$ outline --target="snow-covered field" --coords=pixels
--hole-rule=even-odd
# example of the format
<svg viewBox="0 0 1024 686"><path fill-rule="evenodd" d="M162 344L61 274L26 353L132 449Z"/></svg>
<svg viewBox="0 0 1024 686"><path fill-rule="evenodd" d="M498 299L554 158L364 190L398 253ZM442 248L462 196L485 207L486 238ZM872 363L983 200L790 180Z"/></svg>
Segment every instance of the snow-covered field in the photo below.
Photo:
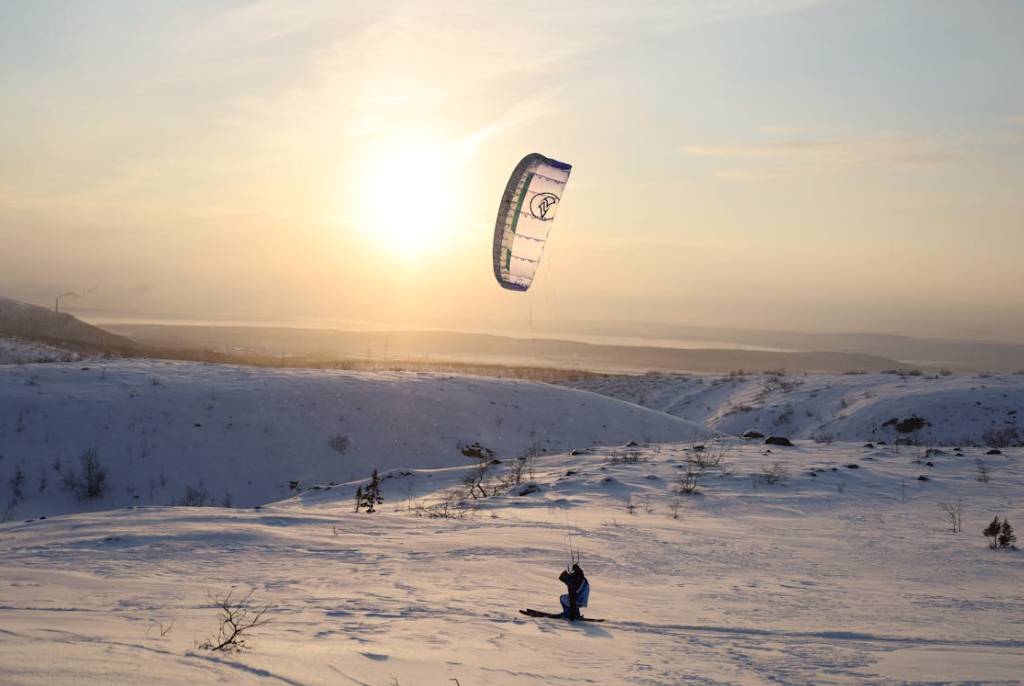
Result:
<svg viewBox="0 0 1024 686"><path fill-rule="evenodd" d="M740 435L750 430L818 441L902 441L925 445L1024 445L1024 374L984 374L918 375L876 374L736 374L732 375L647 375L584 379L566 384L603 394L686 419L727 434ZM925 422L915 430L916 422L900 423L915 416Z"/></svg>
<svg viewBox="0 0 1024 686"><path fill-rule="evenodd" d="M354 484L312 491L259 510L147 507L12 523L0 527L0 671L4 684L119 683L452 684L684 684L1019 683L1024 671L1024 552L989 550L979 530L996 514L1021 522L1024 454L1018 448L993 457L977 451L933 457L934 467L914 463L910 451L871 450L849 444L773 450L729 440L722 465L705 469L697 495L674 496L672 487L694 452L685 444L537 458L534 494L489 497L464 520L415 517L408 507L436 502L439 490L458 484L466 469L419 471L385 480L382 512L355 514L351 505ZM271 623L253 631L248 651L226 655L196 648L219 624L210 596L235 588L270 606ZM525 618L517 608L557 609L557 573L567 558L568 533L594 588L586 614L607 619L603 625ZM964 532L950 534L937 504L964 499ZM788 478L771 486L751 478L776 461L788 466ZM984 458L992 471L989 483L975 481L975 459Z"/></svg>
<svg viewBox="0 0 1024 686"><path fill-rule="evenodd" d="M1024 551L989 549L981 531L994 516L1006 517L1024 536L1024 449L899 447L871 418L920 416L932 424L908 435L932 444L924 430L951 425L951 435L975 435L1020 406L1022 378L848 376L752 377L722 381L715 377L602 379L599 390L703 422L706 426L588 392L534 383L447 375L278 370L150 361L92 362L0 367L0 487L9 521L0 525L0 684L268 683L311 684L703 684L1021 683L1024 673ZM220 626L213 598L231 590L268 609L269 624L252 630L246 651L225 654L197 647ZM579 551L593 589L586 615L607 619L599 624L522 617L519 607L556 611L569 544ZM821 426L800 419L807 410L830 422L834 443L799 442L790 449L732 437L713 439L711 429L814 436ZM382 470L384 503L375 514L354 513L354 493L375 466ZM104 495L83 501L81 455L90 448L107 472ZM499 458L484 477L488 497L471 498L464 483L481 462L462 454L483 446ZM228 493L234 507L169 507L201 484L208 503L221 505ZM963 532L951 533L941 503L962 507ZM687 472L698 472L696 494L678 493ZM525 455L534 455L514 485L509 476ZM761 404L755 412L729 412L744 399Z"/></svg>

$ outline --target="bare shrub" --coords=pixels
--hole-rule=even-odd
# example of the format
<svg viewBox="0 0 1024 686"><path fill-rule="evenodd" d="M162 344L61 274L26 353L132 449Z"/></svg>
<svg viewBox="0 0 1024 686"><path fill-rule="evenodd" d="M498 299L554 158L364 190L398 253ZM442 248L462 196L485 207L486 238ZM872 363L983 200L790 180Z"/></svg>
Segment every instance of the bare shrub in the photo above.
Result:
<svg viewBox="0 0 1024 686"><path fill-rule="evenodd" d="M329 447L341 454L344 454L350 445L350 441L347 436L340 434L332 435L328 440Z"/></svg>
<svg viewBox="0 0 1024 686"><path fill-rule="evenodd" d="M198 486L193 488L191 484L186 484L184 494L180 505L192 507L203 507L211 504L210 496L208 490L200 479Z"/></svg>
<svg viewBox="0 0 1024 686"><path fill-rule="evenodd" d="M534 476L534 456L526 454L514 460L507 476L507 485L512 486L518 485L523 481L524 477L533 480Z"/></svg>
<svg viewBox="0 0 1024 686"><path fill-rule="evenodd" d="M687 458L688 463L693 465L702 470L722 467L724 458L728 451L723 447L711 446L692 452Z"/></svg>
<svg viewBox="0 0 1024 686"><path fill-rule="evenodd" d="M633 499L633 495L628 495L625 504L625 508L630 515L636 515L636 505Z"/></svg>
<svg viewBox="0 0 1024 686"><path fill-rule="evenodd" d="M788 471L781 462L776 462L771 465L767 465L763 466L761 472L758 476L758 480L763 484L768 485L772 485L784 482L788 477Z"/></svg>
<svg viewBox="0 0 1024 686"><path fill-rule="evenodd" d="M154 622L146 629L145 635L148 636L150 632L154 627L158 628L159 633L161 637L166 637L170 632L174 625L172 620L166 627L162 621L160 622Z"/></svg>
<svg viewBox="0 0 1024 686"><path fill-rule="evenodd" d="M470 511L460 493L454 490L446 493L439 502L426 506L418 504L410 505L409 510L413 516L434 519L464 519Z"/></svg>
<svg viewBox="0 0 1024 686"><path fill-rule="evenodd" d="M81 457L83 494L82 499L95 499L103 496L106 489L106 479L107 471L100 463L97 448L89 448Z"/></svg>
<svg viewBox="0 0 1024 686"><path fill-rule="evenodd" d="M247 647L245 633L253 629L265 625L271 621L266 615L271 606L255 607L251 605L252 589L244 597L233 599L234 589L232 589L224 596L212 596L211 599L220 611L220 625L217 635L209 637L199 644L198 648L215 651L232 652Z"/></svg>
<svg viewBox="0 0 1024 686"><path fill-rule="evenodd" d="M24 472L21 466L16 466L13 474L9 481L12 491L12 499L14 502L18 502L22 500L24 496L24 492L23 491L26 479Z"/></svg>
<svg viewBox="0 0 1024 686"><path fill-rule="evenodd" d="M689 495L697 492L698 481L701 473L700 469L695 469L693 463L688 463L686 472L681 475L678 480L676 486L676 492L680 494Z"/></svg>
<svg viewBox="0 0 1024 686"><path fill-rule="evenodd" d="M106 491L106 484L107 470L99 461L97 448L88 448L80 457L81 473L71 469L61 472L61 482L64 489L75 493L80 500L89 500L102 497Z"/></svg>
<svg viewBox="0 0 1024 686"><path fill-rule="evenodd" d="M474 499L485 498L497 494L497 485L489 483L489 474L490 464L487 462L481 462L471 470L469 474L463 479L462 483L466 488L466 495Z"/></svg>
<svg viewBox="0 0 1024 686"><path fill-rule="evenodd" d="M983 433L981 437L984 444L992 448L1019 447L1024 446L1024 440L1016 426L1011 426L995 429L990 429Z"/></svg>
<svg viewBox="0 0 1024 686"><path fill-rule="evenodd" d="M640 450L626 450L622 452L613 454L609 459L609 464L636 464L650 461L650 457L644 455Z"/></svg>
<svg viewBox="0 0 1024 686"><path fill-rule="evenodd" d="M0 522L6 522L11 520L15 515L15 511L18 503L12 498L0 508Z"/></svg>
<svg viewBox="0 0 1024 686"><path fill-rule="evenodd" d="M976 460L976 479L978 482L987 483L990 481L990 470L980 458Z"/></svg>
<svg viewBox="0 0 1024 686"><path fill-rule="evenodd" d="M962 531L962 524L963 504L962 499L958 499L955 503L939 502L939 507L950 527L953 534Z"/></svg>

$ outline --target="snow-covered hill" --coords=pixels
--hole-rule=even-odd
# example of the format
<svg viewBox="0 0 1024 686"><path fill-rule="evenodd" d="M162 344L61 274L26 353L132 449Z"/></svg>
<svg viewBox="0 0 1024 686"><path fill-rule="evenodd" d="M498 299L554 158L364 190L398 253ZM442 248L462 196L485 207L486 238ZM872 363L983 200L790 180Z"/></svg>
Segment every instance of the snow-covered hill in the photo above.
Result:
<svg viewBox="0 0 1024 686"><path fill-rule="evenodd" d="M933 467L918 462L913 448L868 449L843 443L778 449L732 439L715 446L670 445L537 458L529 487L477 501L464 520L417 517L461 482L471 467L400 472L384 482L385 501L376 515L352 512L353 483L307 491L259 510L147 507L0 524L0 681L6 684L346 684L419 686L461 684L924 684L951 683L1018 684L1023 673L1024 552L989 549L980 531L997 514L1024 531L1024 450L1011 448L991 457L982 448L931 457ZM212 598L232 590L268 608L270 623L249 633L247 651L225 655L196 647L220 625ZM572 542L593 585L587 615L608 620L598 625L522 617L518 608L558 609L559 574ZM676 494L681 474L721 457L700 474L695 495ZM962 505L964 531L952 534L940 503ZM979 458L987 464L989 481L977 481ZM508 462L495 466L495 477L508 475Z"/></svg>
<svg viewBox="0 0 1024 686"><path fill-rule="evenodd" d="M69 314L62 312L55 312L49 309L0 296L0 334L38 339L42 339L48 342L59 342L126 351L136 348L135 343L129 339L109 332L86 323Z"/></svg>
<svg viewBox="0 0 1024 686"><path fill-rule="evenodd" d="M0 508L6 507L8 516L26 517L145 504L174 504L185 501L250 506L280 499L305 484L342 482L367 476L373 469L436 468L476 462L468 453L507 459L530 453L548 453L595 445L700 439L712 433L692 423L596 394L533 382L421 373L369 373L270 369L148 360L92 361L76 364L0 366ZM82 456L90 451L107 475L102 497L82 499Z"/></svg>
<svg viewBox="0 0 1024 686"><path fill-rule="evenodd" d="M737 435L750 431L827 442L831 440L909 442L925 445L983 445L996 446L1024 444L1024 374L988 374L910 375L888 374L735 374L731 375L658 375L593 378L566 383L574 387L590 390L693 421L723 433Z"/></svg>
<svg viewBox="0 0 1024 686"><path fill-rule="evenodd" d="M0 365L9 364L17 364L76 361L86 356L81 352L73 351L27 339L16 337L0 335Z"/></svg>

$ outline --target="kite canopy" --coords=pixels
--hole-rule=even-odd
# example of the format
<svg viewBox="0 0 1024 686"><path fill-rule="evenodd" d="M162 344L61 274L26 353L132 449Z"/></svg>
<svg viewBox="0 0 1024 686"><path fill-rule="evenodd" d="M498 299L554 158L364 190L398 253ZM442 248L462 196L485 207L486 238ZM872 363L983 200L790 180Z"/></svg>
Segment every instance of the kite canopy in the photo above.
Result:
<svg viewBox="0 0 1024 686"><path fill-rule="evenodd" d="M550 229L571 170L571 165L534 153L523 158L513 171L501 199L495 227L493 247L493 266L496 279L502 287L516 291L526 291L534 279Z"/></svg>

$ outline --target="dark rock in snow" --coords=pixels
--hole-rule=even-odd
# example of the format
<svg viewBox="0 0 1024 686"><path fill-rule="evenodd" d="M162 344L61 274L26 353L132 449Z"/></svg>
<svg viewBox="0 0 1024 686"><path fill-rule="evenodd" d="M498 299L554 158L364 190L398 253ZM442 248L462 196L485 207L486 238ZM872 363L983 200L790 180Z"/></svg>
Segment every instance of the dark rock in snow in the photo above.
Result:
<svg viewBox="0 0 1024 686"><path fill-rule="evenodd" d="M751 430L744 433L741 437L748 439L758 439L766 437L760 432Z"/></svg>
<svg viewBox="0 0 1024 686"><path fill-rule="evenodd" d="M792 447L793 443L788 438L779 436L770 436L765 440L765 444L772 445L785 446Z"/></svg>
<svg viewBox="0 0 1024 686"><path fill-rule="evenodd" d="M473 442L473 443L459 447L460 451L464 456L479 459L489 459L493 458L495 454L493 450L482 445L478 442Z"/></svg>
<svg viewBox="0 0 1024 686"><path fill-rule="evenodd" d="M917 478L917 480L922 481L929 481L929 477L928 477L924 475L919 475Z"/></svg>
<svg viewBox="0 0 1024 686"><path fill-rule="evenodd" d="M1001 455L1002 451L998 449L991 449L985 453L987 454L985 455Z"/></svg>
<svg viewBox="0 0 1024 686"><path fill-rule="evenodd" d="M858 469L861 467L857 464L853 463L849 464L847 466L848 469Z"/></svg>
<svg viewBox="0 0 1024 686"><path fill-rule="evenodd" d="M875 447L873 443L865 443L863 447L868 449L872 449Z"/></svg>

